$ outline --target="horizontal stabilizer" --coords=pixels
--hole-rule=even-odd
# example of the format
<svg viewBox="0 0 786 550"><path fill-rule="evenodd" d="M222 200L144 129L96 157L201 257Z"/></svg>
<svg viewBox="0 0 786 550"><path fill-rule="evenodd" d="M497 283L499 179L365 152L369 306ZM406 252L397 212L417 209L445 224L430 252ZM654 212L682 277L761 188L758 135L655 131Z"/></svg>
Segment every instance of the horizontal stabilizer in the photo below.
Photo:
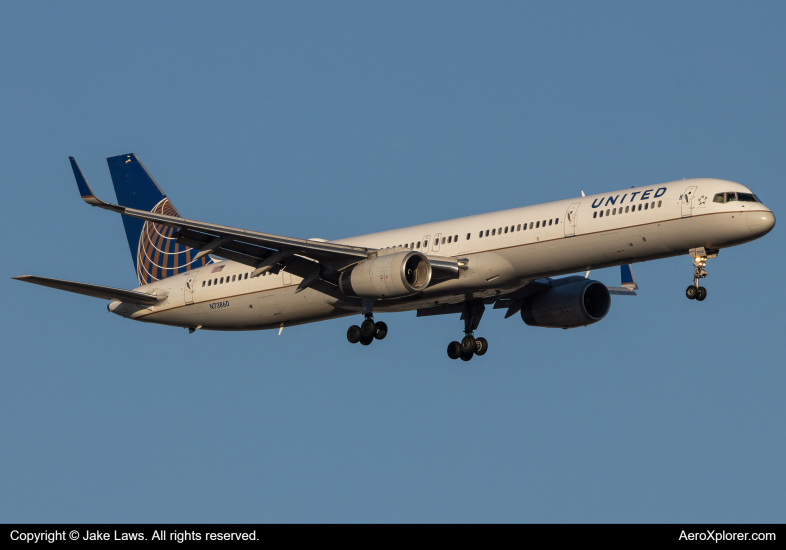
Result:
<svg viewBox="0 0 786 550"><path fill-rule="evenodd" d="M151 294L85 283L75 282L42 277L29 275L20 276L14 277L14 279L70 292L108 300L114 300L145 305L151 305L163 300L167 296L155 296Z"/></svg>
<svg viewBox="0 0 786 550"><path fill-rule="evenodd" d="M637 295L635 291L631 289L622 287L607 287L609 294L614 295L622 295L635 296Z"/></svg>

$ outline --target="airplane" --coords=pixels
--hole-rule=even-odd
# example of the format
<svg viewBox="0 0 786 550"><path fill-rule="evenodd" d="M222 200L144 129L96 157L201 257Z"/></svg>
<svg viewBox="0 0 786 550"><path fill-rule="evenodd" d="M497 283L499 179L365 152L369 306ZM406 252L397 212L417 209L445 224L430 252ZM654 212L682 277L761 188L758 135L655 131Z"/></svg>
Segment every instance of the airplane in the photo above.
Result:
<svg viewBox="0 0 786 550"><path fill-rule="evenodd" d="M184 219L134 153L107 158L118 205L98 199L72 156L70 162L81 198L89 205L121 214L139 285L132 290L26 275L14 279L108 300L107 310L123 318L196 330L246 330L279 329L335 318L362 315L365 320L348 328L347 341L367 345L385 338L389 329L384 321L374 321L374 314L417 310L417 316L461 314L465 334L461 341L449 342L447 356L467 361L488 351L488 340L474 336L486 308L506 309L505 318L518 314L528 326L566 329L587 326L603 319L610 311L611 295L634 295L638 288L630 264L683 255L692 257L694 279L685 292L689 300L704 301L708 291L698 283L707 276L706 263L723 249L749 242L768 234L776 224L773 212L746 186L722 179L689 179L574 198L335 240L294 238ZM621 287L609 287L588 277L591 270L620 265ZM569 275L586 270L586 276Z"/></svg>

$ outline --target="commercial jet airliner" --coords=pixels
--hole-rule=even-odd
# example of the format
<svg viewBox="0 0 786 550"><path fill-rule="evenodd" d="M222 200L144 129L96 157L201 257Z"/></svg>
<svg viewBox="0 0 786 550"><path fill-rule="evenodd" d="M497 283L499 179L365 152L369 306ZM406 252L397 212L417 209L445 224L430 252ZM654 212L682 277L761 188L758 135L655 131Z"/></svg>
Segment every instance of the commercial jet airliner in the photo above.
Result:
<svg viewBox="0 0 786 550"><path fill-rule="evenodd" d="M15 279L108 300L108 310L124 318L197 330L244 330L277 329L339 317L363 315L363 322L348 328L347 341L367 345L388 335L387 324L374 320L374 314L417 310L417 316L461 314L465 337L448 345L448 357L467 361L488 351L488 340L474 335L487 305L506 310L506 319L518 313L528 326L566 329L590 325L603 319L610 310L611 295L634 295L637 285L629 264L682 255L691 255L694 279L685 292L690 300L704 301L708 291L698 283L707 275L706 262L722 249L752 241L773 230L775 215L748 188L733 182L716 179L690 179L517 208L332 241L282 236L183 219L135 154L107 158L118 205L97 199L73 157L70 161L81 198L90 205L121 214L139 284L133 291L28 275ZM622 286L612 288L588 278L589 270L620 265ZM555 277L587 270L587 276Z"/></svg>

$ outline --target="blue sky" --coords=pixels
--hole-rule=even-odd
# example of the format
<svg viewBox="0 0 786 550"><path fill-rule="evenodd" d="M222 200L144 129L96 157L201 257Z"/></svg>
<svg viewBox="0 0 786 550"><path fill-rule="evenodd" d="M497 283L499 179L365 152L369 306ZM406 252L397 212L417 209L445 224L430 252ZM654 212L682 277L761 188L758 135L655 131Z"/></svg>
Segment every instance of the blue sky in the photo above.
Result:
<svg viewBox="0 0 786 550"><path fill-rule="evenodd" d="M98 195L114 201L105 157L136 152L185 217L297 237L329 239L616 189L693 177L719 177L747 184L781 219L786 211L784 186L786 9L781 2L712 2L638 4L570 2L354 2L63 4L6 1L0 8L0 160L3 170L2 338L4 355L0 388L0 518L9 522L405 522L781 522L786 504L784 292L783 221L762 240L727 250L709 262L708 299L701 304L684 299L693 268L687 256L635 265L639 297L614 299L609 317L592 327L566 331L532 328L489 309L477 333L490 341L490 353L469 363L449 361L444 349L463 329L457 315L417 319L414 313L385 315L389 337L366 348L345 342L348 318L272 332L209 333L134 323L108 314L103 301L11 281L13 275L32 274L132 288L135 273L119 218L81 203L67 159L74 155ZM610 286L619 283L616 269L592 273Z"/></svg>

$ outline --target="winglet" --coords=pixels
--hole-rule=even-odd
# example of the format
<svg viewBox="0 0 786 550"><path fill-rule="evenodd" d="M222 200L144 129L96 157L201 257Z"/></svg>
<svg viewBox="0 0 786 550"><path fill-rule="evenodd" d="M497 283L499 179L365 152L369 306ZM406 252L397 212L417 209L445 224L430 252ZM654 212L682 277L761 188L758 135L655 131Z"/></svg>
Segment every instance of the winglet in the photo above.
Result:
<svg viewBox="0 0 786 550"><path fill-rule="evenodd" d="M88 204L92 206L97 206L103 208L122 212L123 208L105 202L97 198L86 180L74 157L69 157L72 168L76 181L81 198Z"/></svg>

